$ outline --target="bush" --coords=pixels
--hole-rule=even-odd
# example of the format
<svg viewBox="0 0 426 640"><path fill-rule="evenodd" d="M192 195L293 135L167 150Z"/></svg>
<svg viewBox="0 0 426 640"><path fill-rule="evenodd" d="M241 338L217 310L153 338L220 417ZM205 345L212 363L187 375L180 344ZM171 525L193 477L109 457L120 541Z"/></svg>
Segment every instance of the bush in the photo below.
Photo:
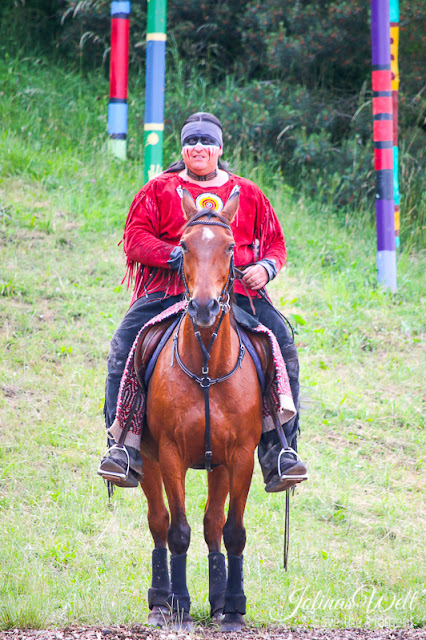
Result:
<svg viewBox="0 0 426 640"><path fill-rule="evenodd" d="M182 122L190 112L203 109L215 112L224 123L226 148L242 161L268 164L272 173L281 172L287 182L310 193L321 191L323 198L347 209L342 214L346 221L360 206L374 213L374 181L372 144L370 27L368 15L369 0L326 0L320 3L307 0L230 0L225 4L214 0L168 0L168 43L165 156L173 155L179 144L178 135ZM0 8L3 49L26 49L54 51L83 72L102 65L107 78L110 32L110 0L15 0L13 12ZM424 226L424 160L425 101L421 89L424 49L422 41L422 2L401 0L400 74L401 78L399 120L402 229L414 230ZM129 150L138 157L143 155L142 127L146 24L146 0L132 0L129 92L135 96L133 113L140 129L129 138Z"/></svg>
<svg viewBox="0 0 426 640"><path fill-rule="evenodd" d="M49 53L54 45L60 26L59 1L55 0L15 0L11 2L4 2L0 8L0 47L7 50L11 54L21 51L33 55Z"/></svg>

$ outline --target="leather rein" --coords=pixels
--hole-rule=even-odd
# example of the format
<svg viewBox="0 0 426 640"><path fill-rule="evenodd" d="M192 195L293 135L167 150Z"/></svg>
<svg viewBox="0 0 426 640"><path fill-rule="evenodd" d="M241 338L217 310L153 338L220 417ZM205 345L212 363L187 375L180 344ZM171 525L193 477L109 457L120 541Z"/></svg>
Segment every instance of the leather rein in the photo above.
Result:
<svg viewBox="0 0 426 640"><path fill-rule="evenodd" d="M212 471L211 428L209 391L212 385L229 380L241 366L245 351L245 347L242 341L240 332L237 324L236 329L239 341L239 353L237 363L229 373L221 377L213 378L209 377L209 369L210 351L216 339L221 325L226 315L230 310L230 293L235 277L234 256L232 253L227 281L218 299L221 315L207 347L204 344L199 330L194 319L190 316L194 330L194 334L201 348L203 359L202 372L200 376L190 370L183 362L180 356L178 346L178 340L180 327L188 311L183 314L174 333L171 362L172 367L175 359L184 373L200 385L204 395L205 413L205 467L208 472ZM218 226L225 228L232 233L231 227L227 223L224 217L217 213L212 211L207 212L203 210L196 214L187 225L185 229L191 226L199 225ZM181 275L185 290L186 297L189 303L191 298L184 272L183 260L182 259ZM199 220L206 215L210 217L206 220ZM212 216L219 220L211 220Z"/></svg>

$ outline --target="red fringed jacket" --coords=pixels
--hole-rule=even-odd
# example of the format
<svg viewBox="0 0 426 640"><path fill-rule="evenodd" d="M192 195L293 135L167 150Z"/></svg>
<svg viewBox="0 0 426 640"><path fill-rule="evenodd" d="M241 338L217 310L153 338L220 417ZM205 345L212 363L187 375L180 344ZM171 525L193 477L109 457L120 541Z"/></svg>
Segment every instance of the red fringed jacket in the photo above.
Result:
<svg viewBox="0 0 426 640"><path fill-rule="evenodd" d="M220 211L226 203L233 189L237 184L240 189L240 202L238 212L231 225L235 241L235 266L241 267L265 258L274 259L279 272L286 260L286 250L283 232L271 204L259 188L250 180L231 174L227 183L219 187L207 187L191 183L179 177L178 173L164 173L150 181L138 192L133 201L126 222L123 239L125 252L127 257L127 277L130 284L135 276L135 286L132 299L132 303L138 298L148 293L164 291L167 296L177 295L185 290L179 273L169 269L167 263L172 249L179 244L182 231L186 222L181 207L180 189L185 188L190 192L199 208L205 207ZM234 292L246 295L244 288L238 280L234 285ZM255 291L249 289L249 294L253 297L257 295Z"/></svg>

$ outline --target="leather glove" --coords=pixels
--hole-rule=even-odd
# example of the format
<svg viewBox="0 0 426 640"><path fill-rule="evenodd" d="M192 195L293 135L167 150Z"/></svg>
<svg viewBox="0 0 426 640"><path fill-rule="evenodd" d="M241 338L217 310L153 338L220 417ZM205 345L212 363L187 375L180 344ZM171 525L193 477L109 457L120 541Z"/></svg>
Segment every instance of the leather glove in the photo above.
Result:
<svg viewBox="0 0 426 640"><path fill-rule="evenodd" d="M174 271L180 271L182 267L183 255L183 251L181 246L175 246L171 252L167 263L170 269Z"/></svg>

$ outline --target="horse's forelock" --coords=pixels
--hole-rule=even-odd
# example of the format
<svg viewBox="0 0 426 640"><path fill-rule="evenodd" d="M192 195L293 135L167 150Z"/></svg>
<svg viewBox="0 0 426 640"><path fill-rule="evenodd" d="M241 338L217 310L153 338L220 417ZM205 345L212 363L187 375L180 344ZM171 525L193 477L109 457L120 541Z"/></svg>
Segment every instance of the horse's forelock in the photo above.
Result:
<svg viewBox="0 0 426 640"><path fill-rule="evenodd" d="M185 231L190 227L198 224L201 225L203 224L215 226L221 226L223 225L230 230L231 230L229 223L226 218L219 213L208 208L203 208L193 215L190 220L187 221L183 229ZM217 218L221 224L208 221L199 220L205 216L209 216L211 218Z"/></svg>

